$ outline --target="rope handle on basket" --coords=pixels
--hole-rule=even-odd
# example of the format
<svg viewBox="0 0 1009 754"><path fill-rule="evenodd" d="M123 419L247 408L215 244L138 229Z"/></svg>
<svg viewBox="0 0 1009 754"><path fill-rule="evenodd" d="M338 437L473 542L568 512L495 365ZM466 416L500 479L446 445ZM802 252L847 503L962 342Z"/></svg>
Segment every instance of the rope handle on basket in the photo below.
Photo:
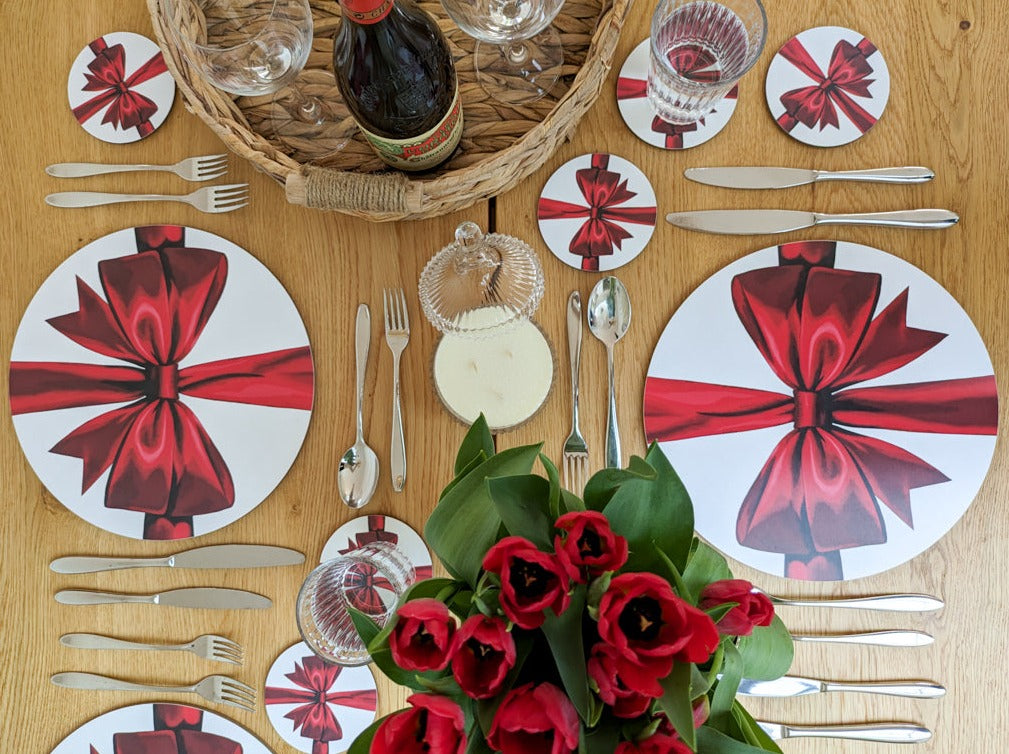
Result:
<svg viewBox="0 0 1009 754"><path fill-rule="evenodd" d="M350 212L408 214L420 211L424 193L421 181L412 180L402 173L366 174L336 171L304 165L301 171L288 174L285 184L286 197L290 203L313 208Z"/></svg>

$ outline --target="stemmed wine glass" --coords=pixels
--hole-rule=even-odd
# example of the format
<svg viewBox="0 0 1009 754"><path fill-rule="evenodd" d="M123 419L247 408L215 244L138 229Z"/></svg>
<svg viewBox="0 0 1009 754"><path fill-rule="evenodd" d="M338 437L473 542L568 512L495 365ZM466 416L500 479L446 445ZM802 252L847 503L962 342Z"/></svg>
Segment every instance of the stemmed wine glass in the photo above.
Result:
<svg viewBox="0 0 1009 754"><path fill-rule="evenodd" d="M274 95L269 123L279 140L317 160L342 148L353 132L353 122L342 103L329 102L312 93L321 89L318 75L328 75L333 89L336 83L331 73L304 70L311 50L314 26L309 0L158 0L172 38L184 57L208 83L224 91L241 96Z"/></svg>
<svg viewBox="0 0 1009 754"><path fill-rule="evenodd" d="M441 0L447 13L464 32L477 40L475 63L477 78L482 87L496 100L509 104L527 104L545 96L559 77L564 58L559 35L551 25L563 5L563 0Z"/></svg>

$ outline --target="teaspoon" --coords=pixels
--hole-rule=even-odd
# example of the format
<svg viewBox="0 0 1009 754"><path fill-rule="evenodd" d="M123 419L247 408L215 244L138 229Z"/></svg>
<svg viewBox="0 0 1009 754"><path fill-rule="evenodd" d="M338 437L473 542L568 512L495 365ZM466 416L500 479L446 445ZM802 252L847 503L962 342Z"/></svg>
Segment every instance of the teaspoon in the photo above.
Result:
<svg viewBox="0 0 1009 754"><path fill-rule="evenodd" d="M359 508L368 503L375 491L379 476L379 462L377 456L364 440L363 421L363 402L366 370L371 336L371 324L370 311L367 305L362 303L357 309L355 340L356 362L356 413L357 431L356 442L341 458L338 473L338 489L343 502L352 508Z"/></svg>
<svg viewBox="0 0 1009 754"><path fill-rule="evenodd" d="M622 464L616 405L613 351L614 344L622 338L627 331L631 318L631 306L628 292L624 286L616 277L608 276L597 282L589 296L587 311L588 326L593 335L603 343L607 349L608 371L608 399L607 430L605 448L605 466L611 468L619 468Z"/></svg>

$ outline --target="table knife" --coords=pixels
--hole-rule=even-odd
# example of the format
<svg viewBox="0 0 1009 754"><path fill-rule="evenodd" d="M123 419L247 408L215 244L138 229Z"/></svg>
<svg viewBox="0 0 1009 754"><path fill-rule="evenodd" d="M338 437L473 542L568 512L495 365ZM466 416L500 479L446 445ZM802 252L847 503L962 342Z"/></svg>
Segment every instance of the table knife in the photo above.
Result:
<svg viewBox="0 0 1009 754"><path fill-rule="evenodd" d="M912 698L940 698L947 692L943 686L931 682L919 681L875 682L849 682L827 681L803 677L786 675L774 680L761 680L743 679L737 689L740 694L758 697L793 697L832 692L852 692Z"/></svg>
<svg viewBox="0 0 1009 754"><path fill-rule="evenodd" d="M56 593L55 598L58 603L70 605L85 605L135 603L164 605L189 608L232 609L264 609L272 606L272 601L266 597L250 592L235 589L210 587L212 588L182 588L149 595L113 593L78 590L64 590Z"/></svg>
<svg viewBox="0 0 1009 754"><path fill-rule="evenodd" d="M861 170L831 171L778 167L737 166L733 167L709 167L689 168L684 171L684 176L693 181L708 185L740 189L778 189L826 181L847 181L904 184L913 184L926 182L934 178L934 173L930 168L914 166Z"/></svg>
<svg viewBox="0 0 1009 754"><path fill-rule="evenodd" d="M266 545L227 544L198 547L164 557L148 557L142 558L70 556L56 559L49 565L52 571L63 574L76 574L144 567L194 568L199 569L244 568L295 565L303 563L306 557L296 550Z"/></svg>
<svg viewBox="0 0 1009 754"><path fill-rule="evenodd" d="M910 630L892 630L885 631L845 634L805 635L792 634L791 638L795 641L815 643L833 643L863 645L887 647L918 647L932 644L934 639L931 635L923 632Z"/></svg>
<svg viewBox="0 0 1009 754"><path fill-rule="evenodd" d="M790 210L756 209L734 209L730 210L705 210L670 213L665 217L670 224L690 230L710 233L738 235L782 233L822 225L835 224L881 226L923 229L938 229L950 227L959 221L958 215L950 211L941 209L915 209L902 211L846 214L830 214Z"/></svg>
<svg viewBox="0 0 1009 754"><path fill-rule="evenodd" d="M848 598L826 598L822 599L806 598L791 599L773 595L754 587L753 592L766 595L773 604L791 607L826 607L901 612L925 612L941 609L944 605L943 600L924 594L887 594L864 597Z"/></svg>
<svg viewBox="0 0 1009 754"><path fill-rule="evenodd" d="M773 740L781 740L787 738L812 737L845 739L889 743L916 743L928 741L932 735L929 729L910 723L891 723L856 725L825 725L821 726L789 725L757 720L756 724Z"/></svg>

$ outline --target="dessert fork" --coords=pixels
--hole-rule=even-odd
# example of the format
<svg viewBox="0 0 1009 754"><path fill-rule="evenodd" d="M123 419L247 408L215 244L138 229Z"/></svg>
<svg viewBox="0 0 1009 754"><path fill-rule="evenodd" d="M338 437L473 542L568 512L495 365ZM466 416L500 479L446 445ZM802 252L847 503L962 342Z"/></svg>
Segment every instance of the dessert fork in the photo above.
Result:
<svg viewBox="0 0 1009 754"><path fill-rule="evenodd" d="M579 291L573 291L569 297L567 311L567 327L571 374L572 398L572 429L563 446L562 462L565 487L574 494L581 496L588 478L588 470L589 456L586 442L581 434L579 426L579 387L580 353L582 334L581 301Z"/></svg>
<svg viewBox="0 0 1009 754"><path fill-rule="evenodd" d="M393 405L390 462L393 490L399 492L404 488L406 473L406 465L405 442L402 421L400 377L400 356L408 343L410 334L407 309L404 291L401 287L397 290L383 290L385 338L393 356Z"/></svg>
<svg viewBox="0 0 1009 754"><path fill-rule="evenodd" d="M50 176L64 178L72 178L124 172L145 171L172 172L186 180L196 182L210 180L223 176L227 171L227 154L217 154L187 158L171 165L141 164L60 163L47 166L44 171Z"/></svg>
<svg viewBox="0 0 1009 754"><path fill-rule="evenodd" d="M97 674L78 672L64 672L51 676L51 682L55 685L68 688L93 690L132 691L167 693L191 693L196 694L211 702L234 706L250 711L255 710L255 692L253 688L227 676L211 675L192 685L180 686L136 683Z"/></svg>
<svg viewBox="0 0 1009 754"><path fill-rule="evenodd" d="M80 649L119 649L169 651L189 651L201 658L240 665L243 659L243 649L239 644L225 637L211 634L200 636L187 643L175 644L154 644L125 640L97 634L85 633L69 633L60 637L61 644L68 647Z"/></svg>
<svg viewBox="0 0 1009 754"><path fill-rule="evenodd" d="M201 188L187 195L139 194L125 194L94 192L61 192L48 195L45 200L48 205L59 207L86 207L125 202L171 201L187 203L199 210L208 213L229 212L248 205L248 184L242 183Z"/></svg>

